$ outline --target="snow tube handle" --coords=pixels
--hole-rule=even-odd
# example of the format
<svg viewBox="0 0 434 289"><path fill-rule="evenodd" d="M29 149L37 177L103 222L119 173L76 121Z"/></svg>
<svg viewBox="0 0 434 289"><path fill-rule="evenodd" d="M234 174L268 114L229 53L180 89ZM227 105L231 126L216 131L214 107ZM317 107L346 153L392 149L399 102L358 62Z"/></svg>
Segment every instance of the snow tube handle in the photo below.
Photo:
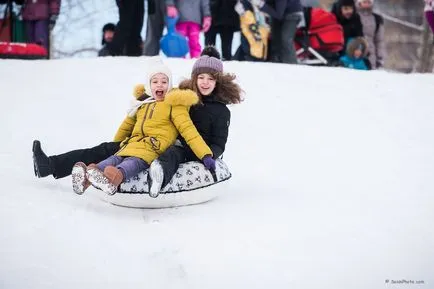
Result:
<svg viewBox="0 0 434 289"><path fill-rule="evenodd" d="M215 170L210 170L212 176L215 184L216 182L217 184L218 180L217 178L216 171Z"/></svg>
<svg viewBox="0 0 434 289"><path fill-rule="evenodd" d="M166 16L166 22L167 30L168 34L170 34L176 31L176 24L179 18L179 16L174 17L170 17Z"/></svg>

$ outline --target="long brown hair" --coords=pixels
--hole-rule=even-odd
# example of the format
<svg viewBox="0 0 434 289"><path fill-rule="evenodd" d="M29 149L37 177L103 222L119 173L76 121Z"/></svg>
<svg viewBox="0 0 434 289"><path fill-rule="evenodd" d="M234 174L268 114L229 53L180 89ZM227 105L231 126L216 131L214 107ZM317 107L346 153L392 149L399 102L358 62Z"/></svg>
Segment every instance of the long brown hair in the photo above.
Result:
<svg viewBox="0 0 434 289"><path fill-rule="evenodd" d="M212 77L216 79L216 85L212 93L216 100L225 104L235 104L239 103L243 101L242 95L243 91L239 85L233 81L237 78L234 74L224 73L217 73L209 73ZM184 89L190 89L196 92L202 102L202 96L197 86L198 75L193 74L191 79L187 79L183 81L179 84L179 88Z"/></svg>

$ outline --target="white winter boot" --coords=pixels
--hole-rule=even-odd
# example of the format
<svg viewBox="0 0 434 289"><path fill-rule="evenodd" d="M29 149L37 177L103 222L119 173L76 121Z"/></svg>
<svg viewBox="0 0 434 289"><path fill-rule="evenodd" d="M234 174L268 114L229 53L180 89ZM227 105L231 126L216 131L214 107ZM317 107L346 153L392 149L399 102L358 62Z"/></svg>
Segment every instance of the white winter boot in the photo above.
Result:
<svg viewBox="0 0 434 289"><path fill-rule="evenodd" d="M111 179L110 179L95 165L89 165L87 169L86 175L90 183L96 188L101 190L109 195L114 195L118 190L118 186L121 181L118 183L112 183Z"/></svg>
<svg viewBox="0 0 434 289"><path fill-rule="evenodd" d="M81 162L77 162L73 167L71 175L72 175L72 180L73 190L75 193L80 195L83 194L86 189L90 186L90 182L88 180L86 174L87 170L87 166L83 163Z"/></svg>
<svg viewBox="0 0 434 289"><path fill-rule="evenodd" d="M151 183L149 191L149 195L154 198L155 198L159 195L163 182L164 176L164 172L162 167L159 161L158 160L154 160L151 164L149 170L149 174L151 182Z"/></svg>

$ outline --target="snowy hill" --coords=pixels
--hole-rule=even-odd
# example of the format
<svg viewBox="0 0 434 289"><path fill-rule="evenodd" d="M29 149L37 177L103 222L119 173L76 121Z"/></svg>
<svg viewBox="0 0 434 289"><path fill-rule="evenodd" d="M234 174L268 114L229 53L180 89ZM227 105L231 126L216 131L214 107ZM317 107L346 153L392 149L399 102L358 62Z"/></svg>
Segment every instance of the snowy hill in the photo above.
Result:
<svg viewBox="0 0 434 289"><path fill-rule="evenodd" d="M237 74L247 97L243 104L231 107L232 117L229 143L224 157L233 174L229 189L214 201L197 206L157 210L128 209L107 204L89 195L78 196L72 193L70 179L36 179L33 174L31 155L32 139L40 139L44 150L51 155L111 140L128 106L133 85L144 80L147 58L71 59L52 61L0 61L0 92L3 108L0 117L2 140L0 147L0 174L2 182L0 197L0 288L105 288L307 288L434 288L434 135L434 75L407 75L257 63L225 63L225 69ZM193 62L189 60L166 60L174 73L176 82L189 75ZM394 282L424 281L424 285L394 284Z"/></svg>

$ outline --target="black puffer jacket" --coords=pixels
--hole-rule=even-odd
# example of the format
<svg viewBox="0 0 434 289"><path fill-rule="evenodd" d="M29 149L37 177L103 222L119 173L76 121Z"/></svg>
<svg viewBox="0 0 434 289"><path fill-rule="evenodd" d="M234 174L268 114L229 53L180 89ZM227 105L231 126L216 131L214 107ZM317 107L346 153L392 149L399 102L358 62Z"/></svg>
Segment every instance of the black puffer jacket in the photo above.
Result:
<svg viewBox="0 0 434 289"><path fill-rule="evenodd" d="M212 150L214 158L218 158L223 154L227 140L230 121L230 111L224 103L218 101L212 96L203 97L203 104L199 104L190 108L190 116L198 131L210 148ZM182 138L181 141L187 152L187 158L196 159L194 154Z"/></svg>
<svg viewBox="0 0 434 289"><path fill-rule="evenodd" d="M212 25L216 27L229 27L236 31L240 30L240 25L239 16L236 12L234 7L238 0L210 0L210 5L212 17Z"/></svg>
<svg viewBox="0 0 434 289"><path fill-rule="evenodd" d="M350 38L363 37L363 26L359 15L356 11L355 5L353 1L344 0L340 0L334 4L331 11L336 17L339 23L343 27L345 43L347 43ZM347 19L342 15L341 8L343 6L353 6L354 12L351 18Z"/></svg>

